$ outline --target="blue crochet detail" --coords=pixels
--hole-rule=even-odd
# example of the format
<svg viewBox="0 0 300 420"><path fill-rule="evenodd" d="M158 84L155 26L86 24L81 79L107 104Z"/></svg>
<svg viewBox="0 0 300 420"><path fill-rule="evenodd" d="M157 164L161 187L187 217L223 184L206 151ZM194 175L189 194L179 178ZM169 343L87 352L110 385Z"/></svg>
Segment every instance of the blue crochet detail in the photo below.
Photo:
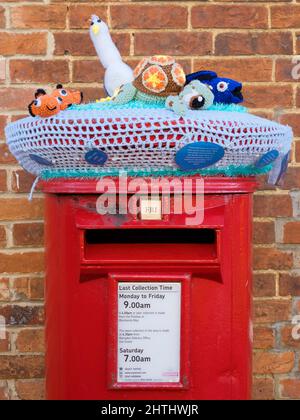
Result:
<svg viewBox="0 0 300 420"><path fill-rule="evenodd" d="M78 111L85 110L83 111L90 110L110 110L116 109L114 110L123 109L161 109L165 108L164 104L155 102L152 103L138 100L133 100L125 104L120 105L115 103L111 101L103 102L95 102L86 104L78 105L73 105L67 109L70 110L74 110Z"/></svg>
<svg viewBox="0 0 300 420"><path fill-rule="evenodd" d="M152 103L139 100L133 100L125 104L116 104L110 101L104 102L96 102L85 104L77 105L73 105L67 109L70 110L83 111L102 110L110 110L136 109L164 109L165 105L162 103L154 102ZM239 105L233 104L215 104L208 108L209 110L218 111L241 112L248 112L247 108Z"/></svg>
<svg viewBox="0 0 300 420"><path fill-rule="evenodd" d="M231 165L227 167L215 168L209 168L201 170L187 171L183 171L179 169L173 168L149 169L137 169L133 168L125 169L93 169L71 170L54 170L44 169L41 173L41 179L48 180L58 178L100 178L108 176L114 177L126 172L127 176L143 177L178 176L187 176L196 175L211 176L222 175L231 177L240 176L251 176L263 174L269 172L272 168L272 164L262 168L256 168L252 165L236 166Z"/></svg>

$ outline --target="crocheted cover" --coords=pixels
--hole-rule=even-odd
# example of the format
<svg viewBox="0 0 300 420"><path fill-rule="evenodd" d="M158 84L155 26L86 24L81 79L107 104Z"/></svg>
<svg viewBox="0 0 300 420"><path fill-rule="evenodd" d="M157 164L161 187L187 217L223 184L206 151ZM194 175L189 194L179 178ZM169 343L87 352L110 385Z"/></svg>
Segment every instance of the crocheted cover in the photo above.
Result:
<svg viewBox="0 0 300 420"><path fill-rule="evenodd" d="M189 111L184 118L179 118L171 111L157 107L144 109L120 107L116 108L103 106L102 109L95 110L80 108L64 111L54 117L45 119L29 117L10 124L6 128L7 141L11 151L25 169L34 174L47 178L63 176L102 176L110 174L117 174L119 170L127 170L129 175L178 175L182 174L174 159L177 151L189 143L198 142L214 143L222 147L225 153L222 159L206 168L188 173L239 175L246 174L256 174L270 169L270 165L255 165L263 155L270 151L277 150L283 157L291 148L292 132L289 127L242 112L209 111ZM96 150L96 159L91 161L91 157ZM103 155L97 156L97 152Z"/></svg>

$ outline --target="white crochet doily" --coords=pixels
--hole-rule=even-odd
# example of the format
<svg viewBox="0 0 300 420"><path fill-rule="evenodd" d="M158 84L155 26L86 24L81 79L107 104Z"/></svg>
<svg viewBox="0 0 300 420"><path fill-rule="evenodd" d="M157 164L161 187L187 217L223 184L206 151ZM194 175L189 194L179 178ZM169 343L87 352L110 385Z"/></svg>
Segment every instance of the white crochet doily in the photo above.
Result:
<svg viewBox="0 0 300 420"><path fill-rule="evenodd" d="M113 168L117 169L128 168L142 169L163 168L177 168L174 158L177 151L188 143L204 141L220 145L224 150L224 157L212 166L219 169L233 165L238 166L255 164L260 157L269 151L276 150L283 156L291 149L292 132L289 127L247 113L216 111L189 111L184 118L179 118L171 111L163 109L134 109L110 110L68 110L50 118L29 117L10 124L6 128L7 142L12 153L26 170L38 176L44 169L53 170L83 170L95 168L95 164L86 160L87 151L100 150L108 157L103 165L98 163L98 168Z"/></svg>

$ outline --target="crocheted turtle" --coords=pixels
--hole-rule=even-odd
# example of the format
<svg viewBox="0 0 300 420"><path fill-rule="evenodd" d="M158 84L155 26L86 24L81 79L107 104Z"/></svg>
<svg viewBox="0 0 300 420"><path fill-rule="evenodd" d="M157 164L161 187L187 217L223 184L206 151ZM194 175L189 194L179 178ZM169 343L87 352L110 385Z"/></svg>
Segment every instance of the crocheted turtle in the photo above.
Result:
<svg viewBox="0 0 300 420"><path fill-rule="evenodd" d="M188 108L195 109L207 108L209 101L197 102L197 108L191 108L188 103L175 100L182 90L185 84L186 79L184 71L181 65L177 63L173 57L160 55L143 58L134 70L134 79L132 83L128 83L122 86L112 100L115 104L124 104L129 102L133 99L141 100L150 103L156 102L165 104L167 108L172 110L182 116ZM202 88L198 95L203 94L203 87L207 92L207 96L211 95L209 89L203 84Z"/></svg>
<svg viewBox="0 0 300 420"><path fill-rule="evenodd" d="M170 95L175 95L179 93L183 87L186 81L184 71L181 65L175 62L174 57L158 55L142 59L134 70L134 79L132 83L128 83L122 86L117 94L113 99L114 103L123 104L128 102L135 98L136 99L148 102L164 102L166 97Z"/></svg>

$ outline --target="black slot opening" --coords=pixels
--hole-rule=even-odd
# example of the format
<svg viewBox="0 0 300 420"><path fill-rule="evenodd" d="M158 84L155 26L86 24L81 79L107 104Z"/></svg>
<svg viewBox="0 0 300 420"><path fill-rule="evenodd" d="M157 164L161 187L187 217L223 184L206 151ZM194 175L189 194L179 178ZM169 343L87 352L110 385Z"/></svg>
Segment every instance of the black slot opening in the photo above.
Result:
<svg viewBox="0 0 300 420"><path fill-rule="evenodd" d="M85 235L86 244L129 244L138 243L143 244L158 243L165 244L169 243L184 244L212 244L216 243L216 231L213 229L175 229L113 229L91 230L86 230Z"/></svg>

